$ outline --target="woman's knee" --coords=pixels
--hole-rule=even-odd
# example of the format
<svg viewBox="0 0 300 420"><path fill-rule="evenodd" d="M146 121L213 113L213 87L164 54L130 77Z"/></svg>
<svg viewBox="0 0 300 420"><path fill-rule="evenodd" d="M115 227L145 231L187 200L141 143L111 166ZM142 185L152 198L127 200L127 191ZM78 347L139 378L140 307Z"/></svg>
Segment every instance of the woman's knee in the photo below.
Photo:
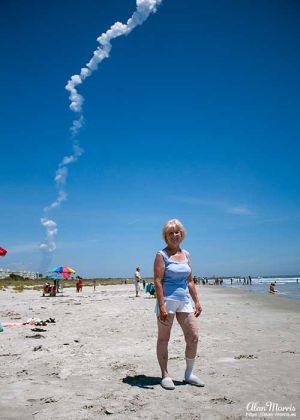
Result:
<svg viewBox="0 0 300 420"><path fill-rule="evenodd" d="M185 334L185 339L187 343L192 344L197 344L199 339L199 336L198 331L189 331L189 332Z"/></svg>
<svg viewBox="0 0 300 420"><path fill-rule="evenodd" d="M162 337L158 336L157 341L157 346L161 347L166 346L168 346L169 341L170 337L171 336L166 336Z"/></svg>

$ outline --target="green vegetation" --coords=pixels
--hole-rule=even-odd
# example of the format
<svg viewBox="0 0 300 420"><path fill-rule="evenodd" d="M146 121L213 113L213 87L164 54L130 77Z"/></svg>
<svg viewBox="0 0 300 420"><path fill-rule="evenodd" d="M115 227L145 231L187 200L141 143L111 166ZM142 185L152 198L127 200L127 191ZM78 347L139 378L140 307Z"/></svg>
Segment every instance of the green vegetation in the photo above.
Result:
<svg viewBox="0 0 300 420"><path fill-rule="evenodd" d="M32 289L32 287L38 283L39 283L39 280L34 280L17 276L13 274L10 275L10 276L4 279L0 279L0 290L7 289L5 288L12 287L15 291L20 292L24 290Z"/></svg>
<svg viewBox="0 0 300 420"><path fill-rule="evenodd" d="M25 288L26 289L29 289L23 286L25 285L21 284L19 284L14 286L14 291L17 292L23 292Z"/></svg>
<svg viewBox="0 0 300 420"><path fill-rule="evenodd" d="M35 290L37 291L42 290L44 283L48 282L53 285L53 280L47 277L36 279L32 279L24 278L15 274L11 274L10 276L4 279L0 279L0 291L9 287L17 292L21 292L24 290ZM118 278L97 278L93 279L84 279L84 286L93 286L96 280L96 286L100 285L105 286L112 285L125 284L125 280L128 284L132 284L133 280L132 279ZM63 288L70 288L75 287L76 279L70 280L63 280ZM145 279L147 283L154 280L150 279Z"/></svg>

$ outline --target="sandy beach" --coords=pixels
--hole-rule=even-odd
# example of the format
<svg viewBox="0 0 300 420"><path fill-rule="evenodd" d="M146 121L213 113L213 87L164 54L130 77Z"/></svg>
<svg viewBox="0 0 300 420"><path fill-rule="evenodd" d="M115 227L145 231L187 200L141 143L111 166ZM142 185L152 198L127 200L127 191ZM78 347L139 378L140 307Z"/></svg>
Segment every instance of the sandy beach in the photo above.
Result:
<svg viewBox="0 0 300 420"><path fill-rule="evenodd" d="M183 384L184 364L184 341L178 324L174 324L169 350L169 372L177 385L175 391L167 391L161 388L159 367L156 358L156 321L153 311L155 299L145 295L135 298L133 285L114 286L98 286L95 293L89 286L84 288L82 294L75 293L75 289L65 289L63 297L46 298L36 291L15 292L10 289L0 291L0 322L25 322L30 318L50 319L55 317L56 322L41 328L47 331L37 332L31 331L33 326L23 326L7 327L0 335L0 418L4 420L13 419L93 419L107 417L115 419L211 419L278 418L300 418L299 380L300 363L299 332L300 320L299 303L276 296L260 296L238 290L213 286L198 286L204 311L199 319L200 335L196 372L207 384L203 389ZM271 412L266 404L270 401L274 403ZM289 412L282 412L281 407L291 407ZM260 406L266 410L257 411ZM33 337L40 333L40 338Z"/></svg>

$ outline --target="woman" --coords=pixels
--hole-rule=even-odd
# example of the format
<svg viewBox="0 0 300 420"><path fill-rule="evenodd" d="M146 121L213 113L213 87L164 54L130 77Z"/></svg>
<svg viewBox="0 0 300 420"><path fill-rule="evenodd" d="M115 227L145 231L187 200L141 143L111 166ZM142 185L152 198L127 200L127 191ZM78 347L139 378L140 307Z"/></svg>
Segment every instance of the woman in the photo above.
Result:
<svg viewBox="0 0 300 420"><path fill-rule="evenodd" d="M204 386L204 384L197 376L193 374L193 367L197 352L198 335L198 331L196 319L200 314L202 310L192 276L191 263L189 253L185 250L181 249L180 245L185 236L185 231L181 222L175 218L165 223L162 233L167 246L162 250L157 253L154 264L154 277L157 299L156 311L158 328L157 355L162 374L162 379L161 384L164 389L175 389L174 383L168 373L167 367L168 359L168 344L173 321L175 316L184 333L186 344L185 356L186 360L185 382L197 386ZM190 298L193 299L195 308L193 309Z"/></svg>

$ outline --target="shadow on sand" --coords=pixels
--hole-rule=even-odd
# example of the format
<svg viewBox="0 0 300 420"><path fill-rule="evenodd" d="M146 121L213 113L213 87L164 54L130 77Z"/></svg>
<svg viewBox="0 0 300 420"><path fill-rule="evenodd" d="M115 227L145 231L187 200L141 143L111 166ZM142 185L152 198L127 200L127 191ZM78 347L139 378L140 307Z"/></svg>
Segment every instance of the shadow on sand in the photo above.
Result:
<svg viewBox="0 0 300 420"><path fill-rule="evenodd" d="M154 386L160 385L161 379L160 377L156 377L143 375L136 375L132 376L126 376L126 377L122 379L122 382L130 385L146 389L154 389ZM173 381L176 386L184 385L184 382L173 380L175 381Z"/></svg>

